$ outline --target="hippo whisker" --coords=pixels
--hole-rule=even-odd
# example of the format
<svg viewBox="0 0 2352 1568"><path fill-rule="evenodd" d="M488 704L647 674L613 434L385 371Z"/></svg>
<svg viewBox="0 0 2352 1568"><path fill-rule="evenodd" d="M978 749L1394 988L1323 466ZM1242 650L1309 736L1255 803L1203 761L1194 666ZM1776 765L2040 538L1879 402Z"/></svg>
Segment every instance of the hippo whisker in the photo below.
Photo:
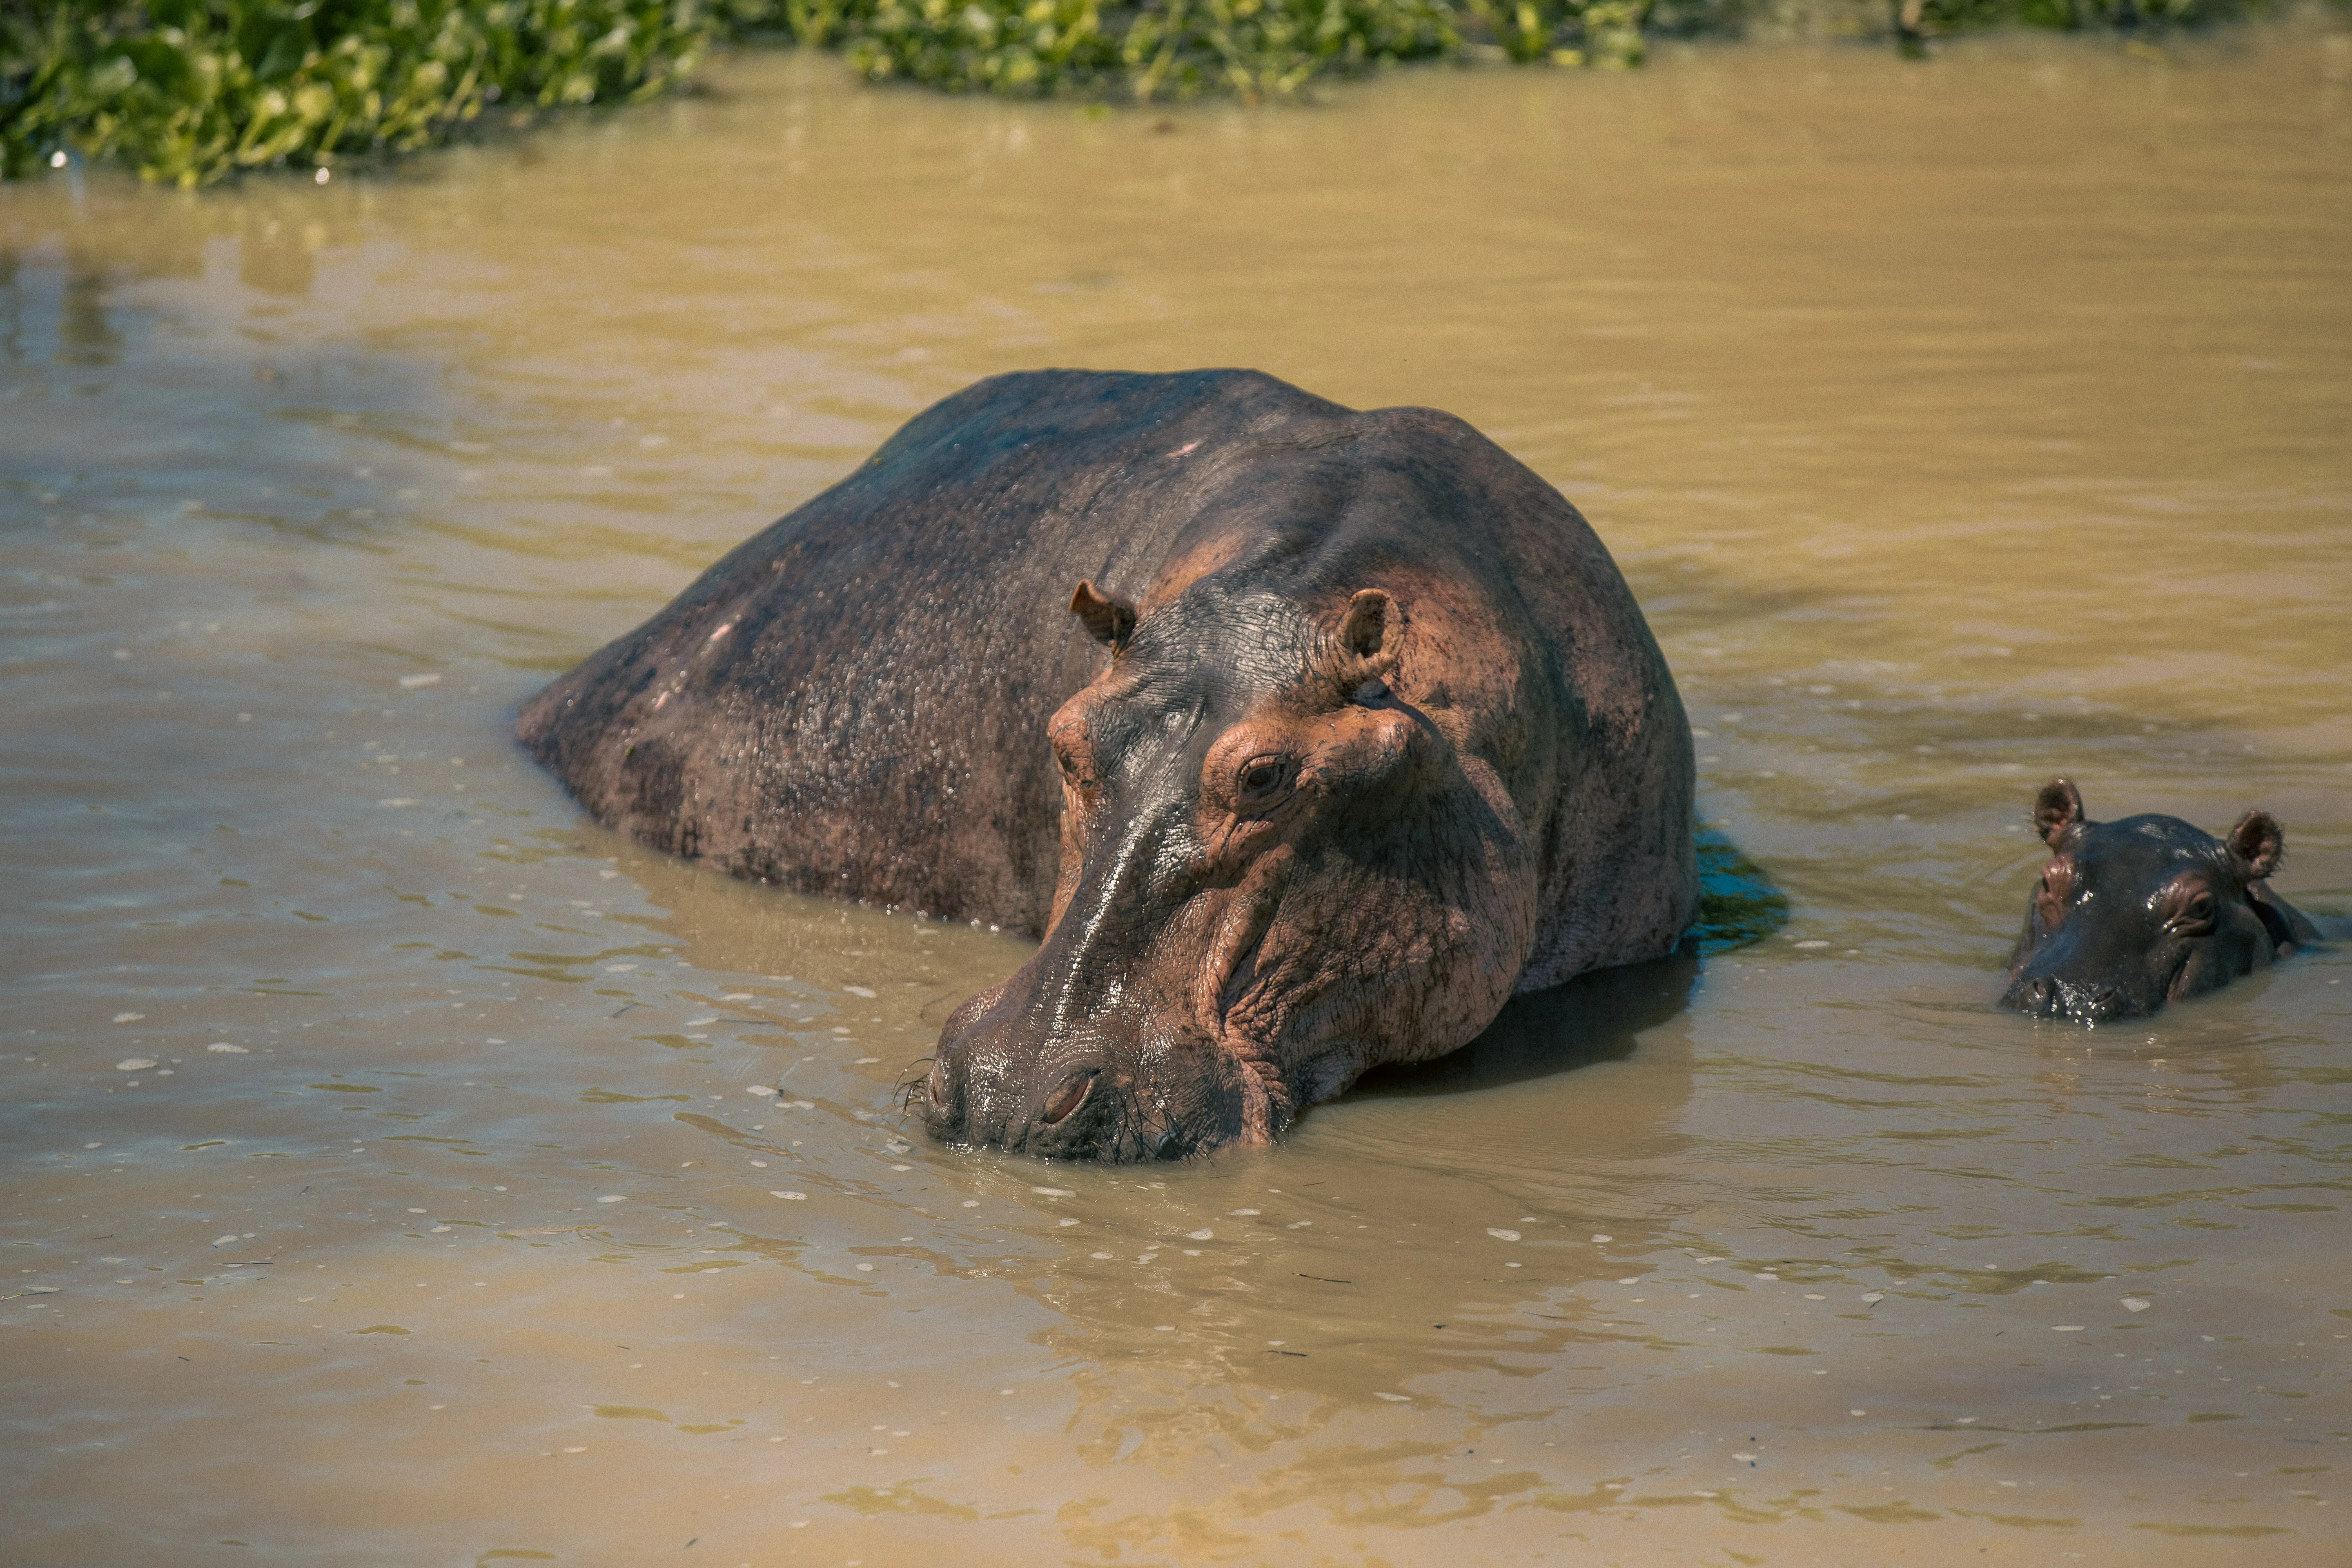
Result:
<svg viewBox="0 0 2352 1568"><path fill-rule="evenodd" d="M909 1075L902 1079L897 1086L897 1097L898 1108L902 1113L915 1114L917 1110L915 1102L926 1087L935 1058L927 1057L915 1059L907 1069Z"/></svg>

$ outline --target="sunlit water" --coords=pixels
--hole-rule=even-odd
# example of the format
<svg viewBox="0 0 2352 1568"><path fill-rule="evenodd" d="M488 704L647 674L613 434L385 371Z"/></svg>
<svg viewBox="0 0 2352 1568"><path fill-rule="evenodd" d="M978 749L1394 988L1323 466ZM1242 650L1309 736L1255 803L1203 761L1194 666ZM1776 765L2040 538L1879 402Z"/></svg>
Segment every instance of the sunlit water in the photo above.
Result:
<svg viewBox="0 0 2352 1568"><path fill-rule="evenodd" d="M1991 1009L2036 858L2023 818L2036 784L2066 772L2099 816L2165 809L2218 829L2259 804L2286 825L2285 895L2321 913L2351 911L2352 37L2314 25L2135 55L2104 41L1995 40L1914 65L1859 47L1674 52L1637 75L1411 72L1295 112L1085 113L852 89L831 58L728 61L709 95L415 161L394 174L182 195L63 174L0 193L0 473L8 872L0 1386L9 1560L38 1564L1937 1563L2351 1562L2352 957L2323 952L2153 1022L2087 1032ZM1786 890L1791 919L1763 942L1520 1003L1472 1057L1311 1111L1280 1147L1163 1168L1095 1170L936 1148L898 1111L896 1088L954 1002L1020 962L1013 938L734 885L600 833L509 742L515 705L946 392L1010 367L1257 365L1357 406L1425 402L1465 416L1559 485L1595 521L1648 610L1699 728L1704 816Z"/></svg>

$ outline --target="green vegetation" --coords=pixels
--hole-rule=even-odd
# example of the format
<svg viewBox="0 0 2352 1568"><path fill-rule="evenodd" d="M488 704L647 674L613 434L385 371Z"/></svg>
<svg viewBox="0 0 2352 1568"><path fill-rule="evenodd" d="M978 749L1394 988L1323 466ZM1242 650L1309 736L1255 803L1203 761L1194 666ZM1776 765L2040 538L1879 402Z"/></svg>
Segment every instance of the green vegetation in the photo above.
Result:
<svg viewBox="0 0 2352 1568"><path fill-rule="evenodd" d="M245 169L289 163L323 165L354 154L408 151L442 140L496 103L538 108L647 97L683 80L714 34L700 0L155 0L142 5L99 0L0 0L0 171L15 177L68 148L91 159L120 155L148 178L195 185Z"/></svg>
<svg viewBox="0 0 2352 1568"><path fill-rule="evenodd" d="M1756 20L1826 5L1835 31L1874 30L1911 42L1936 33L2009 24L2065 28L2192 23L2261 8L2266 0L0 0L0 174L15 177L68 155L121 159L149 179L199 185L252 167L317 165L427 146L490 114L519 123L541 109L641 100L681 83L713 43L758 37L840 49L866 79L1020 96L1068 95L1140 102L1224 92L1254 101L1294 96L1310 80L1414 60L1476 57L1564 66L1639 64L1647 36L1739 33Z"/></svg>
<svg viewBox="0 0 2352 1568"><path fill-rule="evenodd" d="M1108 94L1140 101L1227 91L1249 100L1286 98L1317 76L1350 74L1401 62L1461 56L1475 40L1493 39L1511 59L1572 65L1596 60L1622 65L1640 62L1644 0L1160 0L1138 5L1107 7L1093 0L850 0L819 13L785 0L791 32L803 42L842 46L856 69L872 80L908 79L947 89L1029 95L1072 91Z"/></svg>

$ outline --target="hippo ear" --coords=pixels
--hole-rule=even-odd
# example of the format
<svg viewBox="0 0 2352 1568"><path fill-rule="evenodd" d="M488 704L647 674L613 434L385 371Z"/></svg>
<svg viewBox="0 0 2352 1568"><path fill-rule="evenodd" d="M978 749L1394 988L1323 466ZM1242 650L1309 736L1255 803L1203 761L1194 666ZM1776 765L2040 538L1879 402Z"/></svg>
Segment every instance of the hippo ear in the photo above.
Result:
<svg viewBox="0 0 2352 1568"><path fill-rule="evenodd" d="M1095 640L1117 652L1123 649L1138 618L1131 604L1099 593L1091 580L1082 580L1075 588L1069 609L1078 617Z"/></svg>
<svg viewBox="0 0 2352 1568"><path fill-rule="evenodd" d="M1403 619L1402 608L1382 590L1364 589L1352 595L1319 660L1319 672L1331 701L1341 705L1359 700L1368 683L1380 683L1395 669L1399 662Z"/></svg>
<svg viewBox="0 0 2352 1568"><path fill-rule="evenodd" d="M2033 811L2033 819L2037 832L2053 848L2063 847L2063 841L2082 826L2084 819L2084 810L2079 792L2070 781L2061 778L2053 780L2039 791Z"/></svg>
<svg viewBox="0 0 2352 1568"><path fill-rule="evenodd" d="M2284 857L2283 831L2277 822L2267 813L2256 809L2245 815L2228 834L2227 844L2242 879L2249 881L2265 879L2274 872Z"/></svg>
<svg viewBox="0 0 2352 1568"><path fill-rule="evenodd" d="M1339 643L1348 653L1369 660L1380 655L1392 634L1391 621L1399 618L1389 595L1379 589L1365 589L1355 594L1343 616L1338 633Z"/></svg>

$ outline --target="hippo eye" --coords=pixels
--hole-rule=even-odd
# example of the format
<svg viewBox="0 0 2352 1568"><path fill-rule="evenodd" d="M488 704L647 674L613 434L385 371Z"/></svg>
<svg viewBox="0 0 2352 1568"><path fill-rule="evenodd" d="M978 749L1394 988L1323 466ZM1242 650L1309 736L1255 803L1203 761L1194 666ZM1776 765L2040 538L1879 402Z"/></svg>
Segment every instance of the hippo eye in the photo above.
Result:
<svg viewBox="0 0 2352 1568"><path fill-rule="evenodd" d="M1087 1097L1094 1080L1091 1073L1073 1078L1059 1087L1042 1110L1042 1120L1049 1124L1061 1122L1075 1111Z"/></svg>
<svg viewBox="0 0 2352 1568"><path fill-rule="evenodd" d="M1237 775L1238 788L1244 797L1263 797L1278 790L1287 780L1289 773L1288 758L1270 754L1255 757L1243 764Z"/></svg>
<svg viewBox="0 0 2352 1568"><path fill-rule="evenodd" d="M2215 901L2210 891L2200 891L2186 906L2176 919L2175 925L2190 931L2211 926L2215 913Z"/></svg>

